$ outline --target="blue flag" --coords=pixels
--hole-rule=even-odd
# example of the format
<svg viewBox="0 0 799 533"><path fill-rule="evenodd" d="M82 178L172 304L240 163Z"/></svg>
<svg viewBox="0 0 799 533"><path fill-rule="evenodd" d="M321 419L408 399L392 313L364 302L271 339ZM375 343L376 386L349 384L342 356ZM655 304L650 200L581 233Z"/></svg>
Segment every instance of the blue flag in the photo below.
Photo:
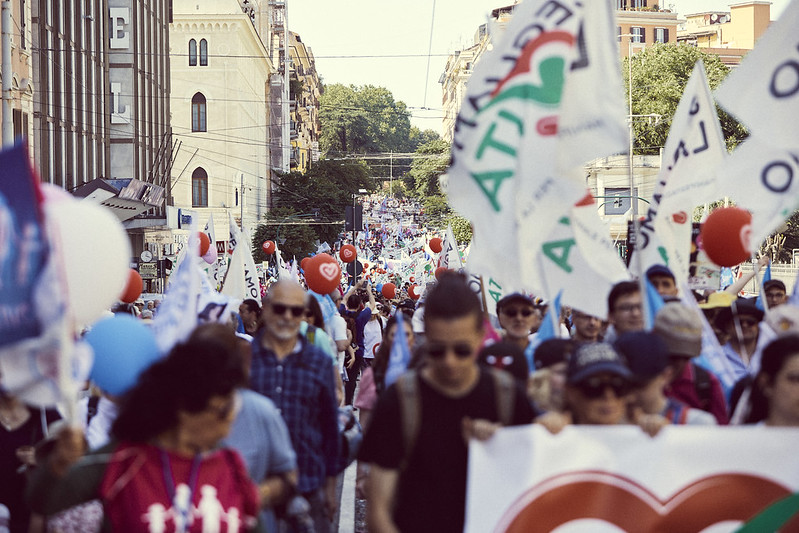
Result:
<svg viewBox="0 0 799 533"><path fill-rule="evenodd" d="M536 333L534 341L530 342L525 350L525 357L528 362L528 368L534 369L534 351L540 344L546 340L559 337L561 306L561 297L563 292L561 289L552 303L552 309L548 309ZM553 315L556 317L557 323L552 319Z"/></svg>
<svg viewBox="0 0 799 533"><path fill-rule="evenodd" d="M645 275L643 278L645 283L646 291L644 302L644 307L645 329L650 332L654 327L655 319L657 313L664 305L664 301L661 295L657 291L653 284L649 280Z"/></svg>
<svg viewBox="0 0 799 533"><path fill-rule="evenodd" d="M37 336L42 332L42 325L38 320L33 297L35 288L46 263L49 248L45 242L43 228L43 216L35 177L29 163L28 152L22 143L0 153L0 346L6 345Z"/></svg>
<svg viewBox="0 0 799 533"><path fill-rule="evenodd" d="M764 301L764 294L763 285L768 281L772 280L771 267L771 261L767 265L763 276L762 277L760 285L760 290L757 298L755 304L758 309L762 311L766 311L766 305Z"/></svg>
<svg viewBox="0 0 799 533"><path fill-rule="evenodd" d="M387 387L394 383L398 378L402 374L406 371L411 358L410 349L406 338L404 324L404 319L402 311L398 311L395 315L397 319L394 338L390 353L390 357L385 377L385 386Z"/></svg>

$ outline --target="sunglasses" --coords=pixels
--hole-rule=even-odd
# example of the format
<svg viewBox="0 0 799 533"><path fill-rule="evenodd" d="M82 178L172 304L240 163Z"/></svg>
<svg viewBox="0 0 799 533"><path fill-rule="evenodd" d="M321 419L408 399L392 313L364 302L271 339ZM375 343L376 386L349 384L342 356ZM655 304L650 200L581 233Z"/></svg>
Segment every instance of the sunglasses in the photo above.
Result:
<svg viewBox="0 0 799 533"><path fill-rule="evenodd" d="M305 306L291 306L280 304L270 303L270 306L274 313L278 315L284 315L286 311L290 311L292 316L295 318L301 317L305 313L306 309Z"/></svg>
<svg viewBox="0 0 799 533"><path fill-rule="evenodd" d="M457 344L453 346L445 345L429 345L426 350L429 357L433 359L443 359L445 356L448 350L452 350L458 359L465 359L471 356L473 353L472 347L467 344Z"/></svg>
<svg viewBox="0 0 799 533"><path fill-rule="evenodd" d="M578 384L578 388L583 395L589 399L594 399L599 398L604 395L606 389L611 388L617 398L627 395L631 391L632 387L631 383L621 377L616 376L609 378L592 377L585 380Z"/></svg>
<svg viewBox="0 0 799 533"><path fill-rule="evenodd" d="M529 317L533 314L534 310L527 308L521 309L502 309L502 313L509 317L514 318L520 315L525 318Z"/></svg>

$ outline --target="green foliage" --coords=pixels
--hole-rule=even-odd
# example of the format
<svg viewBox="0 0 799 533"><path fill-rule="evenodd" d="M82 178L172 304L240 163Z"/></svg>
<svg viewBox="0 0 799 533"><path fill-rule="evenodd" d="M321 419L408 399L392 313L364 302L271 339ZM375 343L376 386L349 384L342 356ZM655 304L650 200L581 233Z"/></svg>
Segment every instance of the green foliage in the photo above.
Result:
<svg viewBox="0 0 799 533"><path fill-rule="evenodd" d="M415 152L418 148L431 142L441 140L439 133L432 129L420 130L417 126L412 126L410 132L411 150Z"/></svg>
<svg viewBox="0 0 799 533"><path fill-rule="evenodd" d="M294 225L290 223L308 221L309 217L298 217L300 212L288 207L279 207L271 210L267 216L266 221L258 226L255 231L252 244L253 257L256 262L269 261L274 261L274 255L268 255L263 252L262 243L269 240L276 242L285 262L295 257L300 259L317 250L313 244L317 237L312 225ZM279 242L284 239L284 243Z"/></svg>
<svg viewBox="0 0 799 533"><path fill-rule="evenodd" d="M799 249L799 211L795 211L787 221L773 234L768 237L761 246L760 251L762 255L769 255L773 262L788 263L792 263L793 249Z"/></svg>
<svg viewBox="0 0 799 533"><path fill-rule="evenodd" d="M447 223L451 225L455 238L459 244L469 244L472 238L472 227L470 222L466 219L453 213L447 220Z"/></svg>
<svg viewBox="0 0 799 533"><path fill-rule="evenodd" d="M325 91L320 98L320 115L321 126L320 145L321 151L329 157L356 153L360 154L386 152L406 152L412 150L410 116L405 103L395 100L391 92L382 87L334 84L325 87Z"/></svg>
<svg viewBox="0 0 799 533"><path fill-rule="evenodd" d="M439 139L427 143L419 147L415 152L420 155L427 156L414 159L409 174L413 180L414 188L413 195L418 198L423 199L431 196L442 195L438 182L439 176L446 171L450 157L450 144L443 140Z"/></svg>
<svg viewBox="0 0 799 533"><path fill-rule="evenodd" d="M633 81L632 102L632 115L658 114L662 117L656 124L640 118L634 120L634 152L640 154L657 154L665 144L673 117L696 62L700 60L704 63L710 88L714 90L729 73L729 68L721 62L718 56L706 53L698 48L686 45L656 44L632 55L632 77ZM717 107L722 130L729 149L740 143L747 135L746 130L730 116ZM629 88L629 60L625 59L623 69L625 80L625 86Z"/></svg>
<svg viewBox="0 0 799 533"><path fill-rule="evenodd" d="M320 160L312 166L306 174L294 172L278 176L273 195L273 203L276 207L269 212L274 213L281 208L289 209L292 215L313 215L318 222L344 221L346 207L352 204L352 195L357 193L359 189L374 190L374 183L369 177L369 170L363 162L353 161ZM332 243L343 228L342 224L316 225L311 226L314 237L309 240L311 245L315 239Z"/></svg>

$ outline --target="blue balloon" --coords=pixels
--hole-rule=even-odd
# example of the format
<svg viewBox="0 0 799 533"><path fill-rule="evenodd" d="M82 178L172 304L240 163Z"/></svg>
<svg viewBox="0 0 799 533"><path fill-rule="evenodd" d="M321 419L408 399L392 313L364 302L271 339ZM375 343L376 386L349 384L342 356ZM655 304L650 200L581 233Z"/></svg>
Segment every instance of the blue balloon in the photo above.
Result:
<svg viewBox="0 0 799 533"><path fill-rule="evenodd" d="M381 293L382 291L383 285L382 283L378 283L376 286L376 289L378 293Z"/></svg>
<svg viewBox="0 0 799 533"><path fill-rule="evenodd" d="M132 388L136 383L140 374L161 356L153 333L142 321L130 315L120 314L97 322L84 338L94 350L94 359L90 379L101 389L111 395L120 396Z"/></svg>

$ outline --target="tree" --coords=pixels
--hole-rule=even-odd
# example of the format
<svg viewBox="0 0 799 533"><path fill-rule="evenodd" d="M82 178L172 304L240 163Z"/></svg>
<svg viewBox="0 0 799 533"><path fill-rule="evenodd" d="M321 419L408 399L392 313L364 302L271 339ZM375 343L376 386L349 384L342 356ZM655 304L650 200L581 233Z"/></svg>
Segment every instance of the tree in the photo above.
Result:
<svg viewBox="0 0 799 533"><path fill-rule="evenodd" d="M440 175L446 171L450 157L450 144L443 140L439 139L427 143L421 146L416 150L416 154L423 157L418 157L413 161L409 174L413 181L414 196L423 200L434 196L442 196L438 181Z"/></svg>
<svg viewBox="0 0 799 533"><path fill-rule="evenodd" d="M343 230L343 224L331 224L344 219L346 207L352 204L353 194L358 193L359 189L374 190L375 186L366 165L359 161L320 160L311 167L306 174L295 172L279 175L275 184L273 195L273 204L281 208L288 208L294 216L313 217L314 221L326 223L311 226L314 237L310 241L318 240L331 243L335 240L339 232Z"/></svg>
<svg viewBox="0 0 799 533"><path fill-rule="evenodd" d="M440 134L431 129L421 130L417 126L412 126L410 132L411 150L415 151L422 146L431 142L441 140Z"/></svg>
<svg viewBox="0 0 799 533"><path fill-rule="evenodd" d="M645 115L654 114L662 116L655 124L645 120L634 120L634 152L641 154L657 154L665 144L673 117L696 62L701 60L704 64L710 88L715 89L729 73L729 68L721 62L718 56L706 53L698 48L686 45L655 44L632 56L632 115ZM744 140L747 135L746 130L729 115L717 107L722 130L729 150ZM629 89L629 59L625 59L623 70L626 85Z"/></svg>
<svg viewBox="0 0 799 533"><path fill-rule="evenodd" d="M321 124L320 147L322 152L330 156L387 152L406 152L411 150L411 134L410 115L404 102L395 101L391 92L384 88L370 85L358 86L353 85L333 84L326 87L320 99L320 118Z"/></svg>
<svg viewBox="0 0 799 533"><path fill-rule="evenodd" d="M288 261L295 257L299 260L316 251L314 244L317 238L316 233L311 225L297 225L297 223L308 222L308 218L297 216L301 213L291 207L277 207L269 211L265 221L256 228L252 243L253 257L256 262L269 261L274 255L268 255L263 252L262 243L268 240L275 242L280 250L284 260Z"/></svg>

